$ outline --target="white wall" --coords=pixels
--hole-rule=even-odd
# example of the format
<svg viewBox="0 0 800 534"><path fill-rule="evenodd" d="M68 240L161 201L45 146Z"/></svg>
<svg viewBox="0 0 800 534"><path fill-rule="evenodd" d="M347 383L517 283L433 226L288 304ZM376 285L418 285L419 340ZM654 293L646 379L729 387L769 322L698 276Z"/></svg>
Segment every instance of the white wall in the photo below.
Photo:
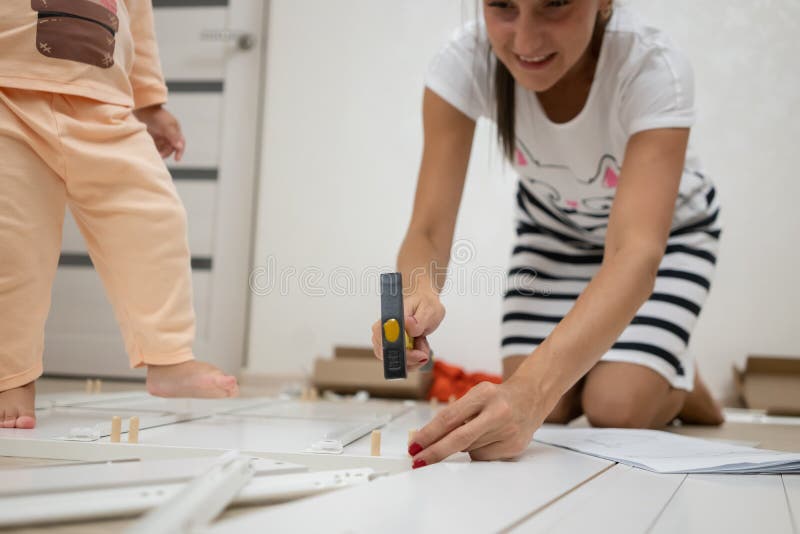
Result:
<svg viewBox="0 0 800 534"><path fill-rule="evenodd" d="M310 369L314 356L330 354L333 344L370 344L370 326L380 313L375 273L392 268L410 213L422 140L420 108L424 72L428 62L453 29L474 15L474 0L346 0L272 0L270 12L263 156L255 250L248 368L260 372L294 373ZM795 49L800 7L796 0L772 1L675 0L671 2L627 0L663 28L688 51L695 65L700 121L693 139L719 187L726 227L715 285L692 342L711 387L720 395L728 393L731 363L752 352L800 354L800 336L793 304L800 300L800 291L792 275L800 270L800 258L795 247L800 227L793 205L800 194L800 181L789 170L789 154L800 135L798 124L800 75ZM490 126L483 124L479 129L455 236L467 258L454 266L460 280L469 281L477 268L504 273L512 235L513 178L495 150ZM431 341L440 357L474 369L499 371L498 345L501 295L488 293L484 284L476 295L467 285L444 296L449 315ZM330 280L343 281L354 276L357 286L343 291L330 288ZM289 281L284 291L278 286L281 276ZM360 284L365 272L372 284Z"/></svg>
<svg viewBox="0 0 800 534"><path fill-rule="evenodd" d="M656 2L645 0L628 1L664 30L689 53L694 65L699 116L693 140L709 174L715 179L723 206L722 219L724 229L716 279L691 344L715 393L726 396L732 389L731 364L743 361L747 354L775 354L800 355L800 321L798 317L800 258L800 214L797 207L800 196L800 181L791 156L796 156L800 131L800 48L797 37L800 26L800 3L795 0L720 0Z"/></svg>

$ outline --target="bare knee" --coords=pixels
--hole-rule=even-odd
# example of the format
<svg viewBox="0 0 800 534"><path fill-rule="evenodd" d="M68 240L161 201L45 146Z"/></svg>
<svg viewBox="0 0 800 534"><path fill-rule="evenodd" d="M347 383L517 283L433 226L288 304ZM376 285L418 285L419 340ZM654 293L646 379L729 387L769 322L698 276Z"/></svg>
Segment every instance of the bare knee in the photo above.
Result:
<svg viewBox="0 0 800 534"><path fill-rule="evenodd" d="M583 380L581 379L568 390L561 398L555 407L545 420L546 423L557 424L566 424L578 417L582 414L581 401L581 394L583 386Z"/></svg>
<svg viewBox="0 0 800 534"><path fill-rule="evenodd" d="M665 379L651 370L634 364L614 363L601 363L587 375L581 399L584 412L590 424L596 427L631 428L660 428L669 423L678 413L685 397L685 392L673 389Z"/></svg>
<svg viewBox="0 0 800 534"><path fill-rule="evenodd" d="M634 396L629 396L622 392L584 393L582 400L585 414L590 424L595 427L620 428L651 428L653 416L652 410L635 401Z"/></svg>
<svg viewBox="0 0 800 534"><path fill-rule="evenodd" d="M580 406L576 404L580 401L578 400L566 399L563 397L556 406L545 419L545 423L566 425L567 424L580 415Z"/></svg>

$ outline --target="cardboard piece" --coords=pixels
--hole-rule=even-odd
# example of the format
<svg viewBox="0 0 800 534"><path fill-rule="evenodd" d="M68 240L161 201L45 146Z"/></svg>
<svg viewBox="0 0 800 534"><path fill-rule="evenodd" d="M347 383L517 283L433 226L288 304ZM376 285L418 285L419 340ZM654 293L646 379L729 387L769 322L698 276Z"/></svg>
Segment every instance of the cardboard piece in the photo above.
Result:
<svg viewBox="0 0 800 534"><path fill-rule="evenodd" d="M747 408L762 409L771 415L787 415L800 416L800 357L762 356L748 355L744 369L734 366L734 378L738 393Z"/></svg>
<svg viewBox="0 0 800 534"><path fill-rule="evenodd" d="M372 396L381 397L421 399L426 398L433 379L432 372L409 371L407 379L389 380L384 379L382 362L376 359L371 348L351 347L334 347L334 358L316 358L311 382L319 389L351 394L361 390L368 391Z"/></svg>
<svg viewBox="0 0 800 534"><path fill-rule="evenodd" d="M338 359L341 358L354 358L371 360L375 360L375 356L371 348L356 346L334 346L334 358Z"/></svg>

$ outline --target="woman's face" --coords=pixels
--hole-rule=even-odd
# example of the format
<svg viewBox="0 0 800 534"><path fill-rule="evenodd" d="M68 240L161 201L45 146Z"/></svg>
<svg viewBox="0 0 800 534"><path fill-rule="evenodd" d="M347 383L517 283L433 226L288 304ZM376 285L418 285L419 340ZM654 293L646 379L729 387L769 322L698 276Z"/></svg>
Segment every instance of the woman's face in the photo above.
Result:
<svg viewBox="0 0 800 534"><path fill-rule="evenodd" d="M577 65L588 51L599 11L608 5L608 0L515 0L507 1L483 0L483 10L489 39L495 54L509 70L517 83L531 91L544 92L552 87Z"/></svg>

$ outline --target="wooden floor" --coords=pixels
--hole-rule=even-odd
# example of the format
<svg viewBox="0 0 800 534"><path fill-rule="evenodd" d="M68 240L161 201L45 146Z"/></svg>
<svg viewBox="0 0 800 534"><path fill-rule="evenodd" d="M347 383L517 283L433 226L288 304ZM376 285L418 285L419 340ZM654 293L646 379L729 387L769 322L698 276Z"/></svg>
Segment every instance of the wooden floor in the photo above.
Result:
<svg viewBox="0 0 800 534"><path fill-rule="evenodd" d="M283 387L277 382L256 381L243 387L244 398L231 403L212 417L161 426L143 424L140 443L175 447L263 451L299 452L323 432L338 433L362 413L379 411L392 419L383 429L382 461L392 475L355 487L278 506L231 509L215 524L213 532L243 532L268 527L273 532L443 532L705 532L771 532L800 534L800 475L660 475L537 443L515 462L469 463L463 454L449 461L412 472L405 448L409 429L420 428L434 413L428 403L376 402L347 408L347 422L336 415L337 407L328 403L312 404L257 402L260 395L274 395ZM86 410L50 409L35 432L0 430L0 438L20 437L46 440L110 414L168 417L169 403L140 396L121 401L113 392L143 389L140 384L104 382L103 391ZM719 428L683 427L669 429L683 434L748 443L767 448L800 452L800 424L784 419L780 424L729 423ZM17 532L109 532L124 529L131 519L26 528ZM347 446L343 456L313 455L318 468L328 462L336 468L369 456L368 435ZM84 390L83 381L42 379L37 390L41 399ZM0 470L64 460L16 457L0 457ZM342 510L361 510L346 515Z"/></svg>

